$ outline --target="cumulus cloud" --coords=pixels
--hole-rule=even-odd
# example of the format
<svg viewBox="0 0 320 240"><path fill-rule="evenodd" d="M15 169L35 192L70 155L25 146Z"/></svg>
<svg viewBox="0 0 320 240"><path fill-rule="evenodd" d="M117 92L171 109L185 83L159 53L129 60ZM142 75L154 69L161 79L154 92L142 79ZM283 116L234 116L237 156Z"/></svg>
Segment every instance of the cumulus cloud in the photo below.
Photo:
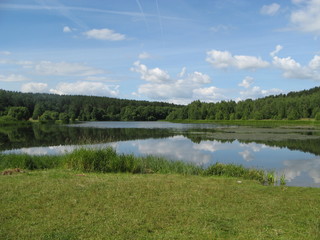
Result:
<svg viewBox="0 0 320 240"><path fill-rule="evenodd" d="M23 76L18 74L19 75L15 74L11 74L6 76L4 75L0 75L0 82L17 82L26 81L29 79Z"/></svg>
<svg viewBox="0 0 320 240"><path fill-rule="evenodd" d="M274 57L275 56L283 49L283 46L279 45L277 45L274 51L270 52L270 56Z"/></svg>
<svg viewBox="0 0 320 240"><path fill-rule="evenodd" d="M83 64L78 63L58 62L45 61L41 61L41 62L34 64L33 68L34 68L35 73L41 75L63 76L88 76L92 75L101 74L105 72L101 69L97 69Z"/></svg>
<svg viewBox="0 0 320 240"><path fill-rule="evenodd" d="M63 32L66 33L72 32L71 28L67 26L66 26L63 28Z"/></svg>
<svg viewBox="0 0 320 240"><path fill-rule="evenodd" d="M276 14L279 10L280 9L280 5L276 3L273 3L269 5L263 5L263 6L260 11L261 14L266 15L272 16Z"/></svg>
<svg viewBox="0 0 320 240"><path fill-rule="evenodd" d="M146 52L143 52L139 54L138 58L141 59L147 59L151 58L151 55L150 54Z"/></svg>
<svg viewBox="0 0 320 240"><path fill-rule="evenodd" d="M290 17L291 23L293 23L296 29L300 31L313 33L318 35L319 33L320 35L320 0L293 0L293 4L298 4L300 8L299 9L292 12Z"/></svg>
<svg viewBox="0 0 320 240"><path fill-rule="evenodd" d="M248 76L244 78L242 82L237 85L245 88L249 88L251 85L252 83L253 85L254 79L252 77Z"/></svg>
<svg viewBox="0 0 320 240"><path fill-rule="evenodd" d="M222 91L214 86L208 87L204 86L212 82L209 76L200 72L187 73L186 68L183 68L177 79L171 78L169 74L165 71L159 68L150 69L145 65L137 61L131 69L131 70L135 72L140 73L141 79L145 80L148 83L140 85L136 94L143 95L151 99L168 101L178 103L188 103L193 100L198 99L205 101L219 100L224 97L221 93Z"/></svg>
<svg viewBox="0 0 320 240"><path fill-rule="evenodd" d="M282 58L275 56L273 58L273 62L274 66L282 70L283 71L283 75L285 78L302 79L309 79L319 81L320 79L320 57L319 55L315 55L308 65L304 66L303 66L290 57Z"/></svg>
<svg viewBox="0 0 320 240"><path fill-rule="evenodd" d="M79 82L69 83L62 83L58 84L55 88L50 89L49 92L52 93L62 95L75 95L79 94L80 95L101 96L105 96L114 97L118 96L119 92L119 86L117 85L107 85L103 83L99 82L98 82L77 81Z"/></svg>
<svg viewBox="0 0 320 240"><path fill-rule="evenodd" d="M282 93L282 90L275 88L267 90L262 89L258 86L250 86L254 83L254 79L251 77L247 76L238 86L244 87L247 90L243 91L240 91L241 98L239 100L243 99L247 99L249 98L254 99L267 96L269 95L273 95Z"/></svg>
<svg viewBox="0 0 320 240"><path fill-rule="evenodd" d="M207 56L206 61L210 63L216 68L223 68L234 67L240 69L250 69L265 68L269 66L269 63L263 60L259 57L242 55L232 55L229 51L225 51L212 50L207 52Z"/></svg>
<svg viewBox="0 0 320 240"><path fill-rule="evenodd" d="M262 89L258 86L253 86L252 88L248 88L248 89L244 91L240 91L240 95L242 96L242 99L247 99L249 98L254 99L263 97L271 95L276 95L282 93L282 90L280 89L274 88L266 90Z"/></svg>
<svg viewBox="0 0 320 240"><path fill-rule="evenodd" d="M171 80L169 74L165 71L162 70L158 68L150 69L148 69L146 65L142 64L138 61L136 61L133 68L130 69L141 74L141 79L145 80L149 82L159 83L170 82Z"/></svg>
<svg viewBox="0 0 320 240"><path fill-rule="evenodd" d="M29 83L23 84L21 88L21 91L24 92L40 93L47 92L48 90L48 84L44 83L30 82Z"/></svg>
<svg viewBox="0 0 320 240"><path fill-rule="evenodd" d="M125 35L118 33L114 32L114 30L110 30L110 29L105 28L103 29L93 29L83 33L87 38L94 39L112 41L119 41L124 40L126 39Z"/></svg>
<svg viewBox="0 0 320 240"><path fill-rule="evenodd" d="M202 101L214 101L221 100L226 98L223 94L223 90L213 86L210 87L200 88L198 88L193 90L193 95L194 99L198 99Z"/></svg>

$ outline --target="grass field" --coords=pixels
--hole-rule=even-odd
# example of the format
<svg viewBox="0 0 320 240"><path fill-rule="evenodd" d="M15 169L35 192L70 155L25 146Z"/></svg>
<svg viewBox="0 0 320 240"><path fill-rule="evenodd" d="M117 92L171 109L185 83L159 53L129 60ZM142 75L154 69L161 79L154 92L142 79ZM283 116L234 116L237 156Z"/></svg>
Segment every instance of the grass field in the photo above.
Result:
<svg viewBox="0 0 320 240"><path fill-rule="evenodd" d="M0 239L135 239L300 239L320 239L320 189L279 186L274 186L275 176L271 172L255 169L247 169L241 166L233 165L215 164L205 169L191 164L151 156L139 157L118 154L111 148L96 150L80 149L66 155L54 156L0 155ZM260 183L270 183L267 187Z"/></svg>
<svg viewBox="0 0 320 240"><path fill-rule="evenodd" d="M50 170L39 170L0 176L0 239L241 239L245 240L256 239L298 239L315 240L320 238L320 189L305 188L264 186L255 181L232 178L169 174L85 173L69 170L54 169Z"/></svg>

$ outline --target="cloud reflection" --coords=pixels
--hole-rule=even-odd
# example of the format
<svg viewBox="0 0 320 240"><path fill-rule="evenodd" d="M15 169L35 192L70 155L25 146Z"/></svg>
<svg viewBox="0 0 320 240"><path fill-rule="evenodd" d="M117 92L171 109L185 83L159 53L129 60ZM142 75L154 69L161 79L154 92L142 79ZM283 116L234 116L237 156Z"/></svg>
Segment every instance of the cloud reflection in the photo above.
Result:
<svg viewBox="0 0 320 240"><path fill-rule="evenodd" d="M283 162L284 167L285 165L284 172L287 181L291 182L292 181L297 177L302 175L302 173L307 173L307 175L311 177L316 184L320 184L320 157L312 159L304 160L306 159L296 160L287 160Z"/></svg>

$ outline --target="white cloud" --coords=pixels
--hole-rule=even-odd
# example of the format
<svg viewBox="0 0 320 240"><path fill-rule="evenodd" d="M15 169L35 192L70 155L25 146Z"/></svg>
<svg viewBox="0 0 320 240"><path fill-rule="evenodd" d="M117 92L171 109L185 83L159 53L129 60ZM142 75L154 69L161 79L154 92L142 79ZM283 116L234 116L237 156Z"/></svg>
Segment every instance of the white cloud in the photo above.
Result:
<svg viewBox="0 0 320 240"><path fill-rule="evenodd" d="M283 46L279 45L277 45L274 51L270 52L270 56L274 57L275 55L276 57L277 53L279 53L283 48Z"/></svg>
<svg viewBox="0 0 320 240"><path fill-rule="evenodd" d="M120 41L126 39L125 35L118 33L114 32L114 30L110 30L110 29L105 28L103 29L93 29L83 33L87 38L94 39L102 40L115 41Z"/></svg>
<svg viewBox="0 0 320 240"><path fill-rule="evenodd" d="M269 63L263 60L259 57L240 55L235 55L233 56L230 52L226 51L225 51L212 50L207 52L207 56L206 61L210 63L216 68L223 68L234 67L240 69L251 69L264 68L269 66Z"/></svg>
<svg viewBox="0 0 320 240"><path fill-rule="evenodd" d="M168 73L158 68L150 69L148 69L146 65L142 64L138 61L136 61L133 68L130 69L141 74L141 79L145 80L149 82L160 83L170 82L171 81L170 77Z"/></svg>
<svg viewBox="0 0 320 240"><path fill-rule="evenodd" d="M260 86L255 86L251 87L251 86L254 82L254 79L251 77L247 76L238 86L240 86L246 88L246 90L244 91L240 91L241 98L240 98L237 100L245 99L249 98L254 99L267 96L269 95L273 95L282 93L282 90L275 88L267 90L264 90L259 87Z"/></svg>
<svg viewBox="0 0 320 240"><path fill-rule="evenodd" d="M244 91L240 91L240 95L242 96L242 99L247 99L249 98L254 99L263 97L271 95L276 95L282 93L282 90L280 89L274 88L266 90L261 89L259 86L254 86L251 88L246 88L248 89Z"/></svg>
<svg viewBox="0 0 320 240"><path fill-rule="evenodd" d="M310 32L316 34L320 34L320 0L308 0L310 1L302 0L294 0L293 3L298 5L301 9L292 12L290 18L291 21L294 25L297 30L305 32Z"/></svg>
<svg viewBox="0 0 320 240"><path fill-rule="evenodd" d="M0 82L17 82L26 81L29 79L21 75L11 74L7 76L3 75L0 75Z"/></svg>
<svg viewBox="0 0 320 240"><path fill-rule="evenodd" d="M197 71L187 74L185 66L182 70L180 74L178 74L179 78L175 79L171 78L169 74L165 71L159 68L150 69L145 65L137 61L131 69L133 71L140 73L141 78L149 83L140 85L136 94L142 95L147 97L151 99L162 100L177 103L181 103L185 104L197 99L200 99L204 101L208 101L219 100L225 97L221 94L221 90L213 86L209 87L203 86L210 83L211 83L210 77L207 75Z"/></svg>
<svg viewBox="0 0 320 240"><path fill-rule="evenodd" d="M194 73L188 74L187 78L185 79L189 82L195 83L198 84L207 84L211 82L210 77L207 75L200 72L195 71Z"/></svg>
<svg viewBox="0 0 320 240"><path fill-rule="evenodd" d="M193 91L193 95L194 99L198 99L202 101L216 101L224 99L226 99L226 96L223 95L223 90L213 86L211 86L211 87L194 89Z"/></svg>
<svg viewBox="0 0 320 240"><path fill-rule="evenodd" d="M24 92L40 93L47 92L48 90L48 84L44 83L41 83L31 82L29 83L23 84L21 88L21 91Z"/></svg>
<svg viewBox="0 0 320 240"><path fill-rule="evenodd" d="M0 51L0 55L11 55L11 52L7 51Z"/></svg>
<svg viewBox="0 0 320 240"><path fill-rule="evenodd" d="M139 54L138 58L141 59L147 59L151 58L151 55L150 54L146 52L143 52Z"/></svg>
<svg viewBox="0 0 320 240"><path fill-rule="evenodd" d="M100 69L98 69L78 63L58 62L42 61L40 62L35 64L33 67L36 74L44 75L61 76L86 76L100 74L104 73L104 71Z"/></svg>
<svg viewBox="0 0 320 240"><path fill-rule="evenodd" d="M72 32L71 28L67 26L66 26L63 28L63 32L66 33Z"/></svg>
<svg viewBox="0 0 320 240"><path fill-rule="evenodd" d="M245 88L249 88L251 85L252 83L253 85L254 79L252 77L248 76L244 78L242 82L237 85Z"/></svg>
<svg viewBox="0 0 320 240"><path fill-rule="evenodd" d="M77 94L81 95L100 96L104 96L115 97L119 95L118 85L107 85L100 82L95 82L77 81L79 82L69 83L62 83L58 84L55 88L49 90L51 94L52 93L62 95L77 95Z"/></svg>
<svg viewBox="0 0 320 240"><path fill-rule="evenodd" d="M282 70L283 71L283 75L285 78L302 79L309 79L319 81L320 79L320 56L316 55L312 59L307 66L303 66L290 57L282 58L277 57L277 56L273 57L273 62L274 66Z"/></svg>
<svg viewBox="0 0 320 240"><path fill-rule="evenodd" d="M186 67L183 67L181 71L178 75L178 77L182 78L183 77L185 76L186 72Z"/></svg>
<svg viewBox="0 0 320 240"><path fill-rule="evenodd" d="M240 154L245 161L249 162L254 160L254 155L249 150L245 150L241 152L238 153Z"/></svg>
<svg viewBox="0 0 320 240"><path fill-rule="evenodd" d="M260 13L264 15L267 15L272 16L276 14L279 10L280 9L280 5L276 3L273 3L269 5L265 5L261 8Z"/></svg>

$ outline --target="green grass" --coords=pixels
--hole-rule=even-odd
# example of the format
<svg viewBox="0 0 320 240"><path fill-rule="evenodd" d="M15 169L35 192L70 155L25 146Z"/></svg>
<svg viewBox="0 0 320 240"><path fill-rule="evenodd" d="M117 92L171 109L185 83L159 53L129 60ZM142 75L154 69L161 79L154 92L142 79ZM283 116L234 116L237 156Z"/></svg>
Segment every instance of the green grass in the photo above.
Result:
<svg viewBox="0 0 320 240"><path fill-rule="evenodd" d="M12 175L0 175L0 239L126 239L241 239L245 240L256 239L315 240L320 238L320 188L275 187L263 186L253 181L243 180L239 183L237 178L211 177L175 174L84 173L72 170L56 169L51 170L31 171L24 173Z"/></svg>
<svg viewBox="0 0 320 240"><path fill-rule="evenodd" d="M113 148L98 149L96 150L82 148L74 151L71 153L59 156L33 156L25 154L21 155L9 154L11 155L0 154L0 170L15 168L26 169L31 170L60 168L61 169L69 169L87 173L89 172L112 173L126 173L141 174L150 173L196 175L215 176L237 177L245 179L249 179L258 181L263 184L267 183L274 184L278 181L270 181L270 176L275 178L275 172L256 169L252 169L246 168L240 165L216 163L207 168L203 168L191 163L180 161L173 161L163 158L154 156L138 157L133 155L117 154Z"/></svg>

